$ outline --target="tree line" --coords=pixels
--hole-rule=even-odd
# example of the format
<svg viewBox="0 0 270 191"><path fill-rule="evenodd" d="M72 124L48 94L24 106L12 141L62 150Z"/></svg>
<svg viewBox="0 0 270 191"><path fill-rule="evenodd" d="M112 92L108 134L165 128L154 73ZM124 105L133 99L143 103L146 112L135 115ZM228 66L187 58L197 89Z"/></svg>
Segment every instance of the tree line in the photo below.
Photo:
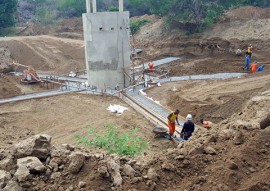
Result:
<svg viewBox="0 0 270 191"><path fill-rule="evenodd" d="M194 0L124 0L124 9L130 11L131 16L137 16L147 14L155 14L167 18L167 25L170 27L183 26L187 31L194 32L202 30L206 26L213 23L228 9L249 5L266 7L270 6L270 0ZM44 24L49 24L62 18L66 18L77 17L86 11L85 4L85 0L0 0L0 29L13 26L18 16L16 13L18 2L24 1L30 4L34 7L34 13L35 20ZM99 11L117 10L118 0L97 0L97 7Z"/></svg>

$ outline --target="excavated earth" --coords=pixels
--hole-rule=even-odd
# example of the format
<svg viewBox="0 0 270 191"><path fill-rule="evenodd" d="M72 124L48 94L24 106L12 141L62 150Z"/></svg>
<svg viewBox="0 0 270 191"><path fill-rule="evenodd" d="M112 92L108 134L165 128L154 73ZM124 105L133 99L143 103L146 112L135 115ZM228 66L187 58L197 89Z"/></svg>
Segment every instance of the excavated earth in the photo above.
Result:
<svg viewBox="0 0 270 191"><path fill-rule="evenodd" d="M159 87L151 87L144 92L171 110L179 107L181 116L191 113L194 117L194 122L198 124L199 118L207 118L215 123L210 130L201 128L187 141L178 145L166 139L156 139L151 132L153 125L141 115L117 98L75 94L4 104L0 104L0 176L0 188L6 191L17 190L62 190L66 191L77 190L168 190L205 191L209 190L226 191L270 191L269 175L270 171L270 128L270 98L270 82L268 53L270 48L264 26L255 25L259 22L268 22L267 9L247 7L248 12L242 17L256 19L253 23L240 18L243 9L231 11L211 30L201 35L185 36L183 31L179 30L168 32L162 26L164 20L153 16L143 16L153 20L143 26L135 37L137 47L143 49L141 61L153 60L169 56L175 56L183 58L160 68L171 69L171 76L178 76L198 74L210 74L222 72L243 72L244 56L237 57L234 52L237 48L244 49L251 43L255 47L252 59L266 65L264 72L253 74L247 74L238 78L182 81L166 83ZM84 69L84 60L83 41L49 36L37 36L33 37L16 37L0 41L0 45L5 49L4 59L17 59L21 64L32 65L39 71L65 73L79 69ZM143 155L134 157L110 155L103 151L91 148L83 148L75 142L75 135L85 134L88 125L102 130L107 123L117 124L123 132L128 129L139 128L138 134L149 142L150 148ZM0 76L0 96L5 97L22 94L22 86L17 85L19 80L5 74ZM242 22L241 26L232 24L228 30L235 31L234 36L217 36L220 25L236 22L238 18ZM111 104L119 104L129 108L121 117L105 110ZM70 26L62 27L59 32L68 32L81 34L81 26L71 21ZM249 35L250 38L244 38L242 27L256 28L256 35ZM33 148L32 136L40 133L49 135L39 136L43 143ZM66 143L76 146L60 145Z"/></svg>

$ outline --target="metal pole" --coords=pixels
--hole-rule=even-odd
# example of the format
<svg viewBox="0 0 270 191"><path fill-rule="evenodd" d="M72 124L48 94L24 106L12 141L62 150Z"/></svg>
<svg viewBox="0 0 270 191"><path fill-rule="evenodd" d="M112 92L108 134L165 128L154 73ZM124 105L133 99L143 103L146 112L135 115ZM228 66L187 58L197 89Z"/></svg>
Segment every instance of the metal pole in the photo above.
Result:
<svg viewBox="0 0 270 191"><path fill-rule="evenodd" d="M119 12L123 12L124 8L123 7L123 0L119 0Z"/></svg>
<svg viewBox="0 0 270 191"><path fill-rule="evenodd" d="M96 13L97 11L96 0L92 0L93 13Z"/></svg>

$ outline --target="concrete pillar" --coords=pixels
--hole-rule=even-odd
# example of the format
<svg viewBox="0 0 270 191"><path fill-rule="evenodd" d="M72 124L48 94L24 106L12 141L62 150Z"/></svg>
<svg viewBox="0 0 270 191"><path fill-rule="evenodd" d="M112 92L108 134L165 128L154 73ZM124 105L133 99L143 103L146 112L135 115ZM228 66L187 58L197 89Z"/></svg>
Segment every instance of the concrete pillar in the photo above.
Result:
<svg viewBox="0 0 270 191"><path fill-rule="evenodd" d="M96 0L92 0L93 13L96 13L97 11L97 9Z"/></svg>
<svg viewBox="0 0 270 191"><path fill-rule="evenodd" d="M123 7L123 0L119 0L119 12L123 12L124 8Z"/></svg>
<svg viewBox="0 0 270 191"><path fill-rule="evenodd" d="M86 10L88 14L89 12L90 14L91 10L90 0L86 0Z"/></svg>

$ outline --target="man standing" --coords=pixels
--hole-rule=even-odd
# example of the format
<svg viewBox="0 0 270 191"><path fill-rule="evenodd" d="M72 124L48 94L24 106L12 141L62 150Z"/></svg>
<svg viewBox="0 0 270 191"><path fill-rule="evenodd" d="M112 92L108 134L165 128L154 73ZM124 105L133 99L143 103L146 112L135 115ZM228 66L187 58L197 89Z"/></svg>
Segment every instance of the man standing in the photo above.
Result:
<svg viewBox="0 0 270 191"><path fill-rule="evenodd" d="M193 122L192 121L192 115L190 114L188 114L186 118L187 120L188 121L184 123L181 133L181 137L185 140L187 140L191 137L193 132L194 132L195 126Z"/></svg>
<svg viewBox="0 0 270 191"><path fill-rule="evenodd" d="M247 53L250 57L251 59L252 53L253 48L251 44L250 44L247 50Z"/></svg>
<svg viewBox="0 0 270 191"><path fill-rule="evenodd" d="M248 54L246 54L245 63L245 67L244 65L243 70L246 70L244 69L249 70L250 68L250 55Z"/></svg>
<svg viewBox="0 0 270 191"><path fill-rule="evenodd" d="M179 126L180 125L178 119L178 115L180 111L178 110L180 109L176 109L176 110L168 115L167 120L168 118L168 123L169 133L172 137L173 136L175 131L175 120Z"/></svg>

